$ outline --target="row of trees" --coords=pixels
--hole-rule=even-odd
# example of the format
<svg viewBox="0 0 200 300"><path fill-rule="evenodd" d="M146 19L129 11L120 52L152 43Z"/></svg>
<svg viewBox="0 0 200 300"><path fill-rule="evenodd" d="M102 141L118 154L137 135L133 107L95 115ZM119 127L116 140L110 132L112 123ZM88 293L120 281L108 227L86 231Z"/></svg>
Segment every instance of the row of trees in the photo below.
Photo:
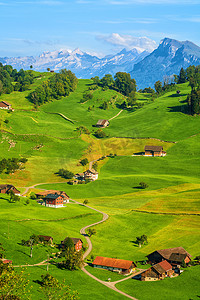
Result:
<svg viewBox="0 0 200 300"><path fill-rule="evenodd" d="M17 159L19 158L15 158L5 159L5 158L0 161L0 174L5 171L8 174L13 173L21 167L21 165L26 163L27 161L27 159L25 158Z"/></svg>
<svg viewBox="0 0 200 300"><path fill-rule="evenodd" d="M29 70L25 72L22 68L19 72L10 65L5 65L4 67L2 63L0 63L0 95L3 94L8 94L14 91L23 91L28 89L31 83L33 83L34 76L33 72Z"/></svg>
<svg viewBox="0 0 200 300"><path fill-rule="evenodd" d="M78 81L74 73L73 73L69 70L63 69L58 73L54 74L51 78L46 81L41 84L43 85L38 86L35 91L31 92L28 96L28 99L37 106L41 105L52 100L59 99L64 96L68 96L70 92L74 91L75 90L77 85L77 81Z"/></svg>
<svg viewBox="0 0 200 300"><path fill-rule="evenodd" d="M97 76L91 78L96 85L100 86L104 89L108 88L110 89L114 89L116 90L125 96L126 96L131 99L135 99L136 87L136 83L135 79L131 79L131 77L129 73L123 72L117 72L113 78L111 74L107 74L101 79Z"/></svg>

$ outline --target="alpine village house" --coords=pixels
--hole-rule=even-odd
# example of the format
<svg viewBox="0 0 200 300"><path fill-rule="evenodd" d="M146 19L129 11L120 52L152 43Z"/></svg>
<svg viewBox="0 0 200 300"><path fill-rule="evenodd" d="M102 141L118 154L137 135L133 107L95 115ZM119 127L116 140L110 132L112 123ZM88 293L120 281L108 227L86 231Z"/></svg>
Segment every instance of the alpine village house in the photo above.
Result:
<svg viewBox="0 0 200 300"><path fill-rule="evenodd" d="M144 151L145 149L145 156L154 156L152 157L160 156L164 156L167 154L165 153L167 152L163 151L163 147L161 146L146 145Z"/></svg>
<svg viewBox="0 0 200 300"><path fill-rule="evenodd" d="M78 251L80 251L82 249L83 241L79 238L70 238L73 242L75 250ZM61 240L61 245L63 249L64 247L65 242L68 238L67 236L62 242Z"/></svg>
<svg viewBox="0 0 200 300"><path fill-rule="evenodd" d="M21 196L20 195L20 191L16 189L13 185L6 184L2 184L1 186L0 184L0 193L5 194L9 194L10 191L13 191L15 195Z"/></svg>
<svg viewBox="0 0 200 300"><path fill-rule="evenodd" d="M96 268L100 268L124 274L129 274L133 272L131 271L134 271L136 267L136 264L132 261L124 260L120 259L110 258L105 257L97 256L93 262L92 265Z"/></svg>
<svg viewBox="0 0 200 300"><path fill-rule="evenodd" d="M5 101L1 101L0 104L0 109L3 109L12 110L11 104L10 104Z"/></svg>

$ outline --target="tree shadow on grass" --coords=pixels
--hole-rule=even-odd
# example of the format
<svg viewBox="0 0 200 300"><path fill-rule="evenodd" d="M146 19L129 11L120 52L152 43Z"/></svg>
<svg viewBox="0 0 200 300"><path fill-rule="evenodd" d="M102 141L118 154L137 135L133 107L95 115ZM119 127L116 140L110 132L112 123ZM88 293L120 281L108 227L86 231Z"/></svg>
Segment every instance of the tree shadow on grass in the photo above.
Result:
<svg viewBox="0 0 200 300"><path fill-rule="evenodd" d="M28 254L21 250L17 250L17 252L19 252L29 257L30 257L30 254Z"/></svg>
<svg viewBox="0 0 200 300"><path fill-rule="evenodd" d="M133 241L128 241L131 243L132 243L134 247L139 247L138 243L135 241L137 240Z"/></svg>

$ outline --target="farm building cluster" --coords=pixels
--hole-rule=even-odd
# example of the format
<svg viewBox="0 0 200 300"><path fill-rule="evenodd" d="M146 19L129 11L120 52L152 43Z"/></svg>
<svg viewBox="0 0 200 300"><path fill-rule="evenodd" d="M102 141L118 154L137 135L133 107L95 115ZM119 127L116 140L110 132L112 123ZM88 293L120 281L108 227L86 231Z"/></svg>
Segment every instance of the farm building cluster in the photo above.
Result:
<svg viewBox="0 0 200 300"><path fill-rule="evenodd" d="M83 173L79 173L75 174L74 179L78 181L84 181L88 180L90 181L94 181L98 179L98 172L96 170L92 169L89 169L84 172Z"/></svg>

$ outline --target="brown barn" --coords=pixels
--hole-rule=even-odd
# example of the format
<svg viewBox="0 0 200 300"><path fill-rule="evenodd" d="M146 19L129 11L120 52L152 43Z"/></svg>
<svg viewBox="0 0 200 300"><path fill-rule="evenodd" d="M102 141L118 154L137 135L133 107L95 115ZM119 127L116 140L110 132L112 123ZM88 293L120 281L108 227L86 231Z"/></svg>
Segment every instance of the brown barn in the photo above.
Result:
<svg viewBox="0 0 200 300"><path fill-rule="evenodd" d="M112 271L120 273L127 274L131 273L136 268L136 264L132 261L124 260L120 259L110 258L105 257L97 256L93 262L93 267L106 269Z"/></svg>
<svg viewBox="0 0 200 300"><path fill-rule="evenodd" d="M12 108L11 109L11 104L10 104L5 101L1 101L0 104L0 109L6 109L11 110Z"/></svg>
<svg viewBox="0 0 200 300"><path fill-rule="evenodd" d="M150 263L156 263L160 262L164 260L167 260L172 266L176 266L180 265L183 261L187 264L191 259L191 255L182 247L175 247L177 248L173 248L158 250L151 253L152 254L147 255L147 257Z"/></svg>
<svg viewBox="0 0 200 300"><path fill-rule="evenodd" d="M53 237L49 236L39 235L38 236L42 241L47 242L51 244L53 244Z"/></svg>
<svg viewBox="0 0 200 300"><path fill-rule="evenodd" d="M163 147L161 146L146 145L144 151L145 149L145 156L164 156L167 154L165 153L167 152L163 151Z"/></svg>
<svg viewBox="0 0 200 300"><path fill-rule="evenodd" d="M13 185L5 184L1 185L0 186L0 193L7 194L12 190L14 193L15 194L20 196L20 191L16 189Z"/></svg>
<svg viewBox="0 0 200 300"><path fill-rule="evenodd" d="M96 125L96 127L103 128L107 127L109 125L109 121L104 119L100 119L100 121L99 119Z"/></svg>
<svg viewBox="0 0 200 300"><path fill-rule="evenodd" d="M174 272L172 269L172 265L165 260L161 262L154 265L150 268L141 274L141 280L143 281L147 281L160 280L165 278L166 277L170 277L172 276Z"/></svg>
<svg viewBox="0 0 200 300"><path fill-rule="evenodd" d="M74 245L76 251L80 251L82 249L83 241L79 238L69 238L73 241ZM63 247L66 240L68 237L67 237L63 240L65 241L61 241L61 244Z"/></svg>
<svg viewBox="0 0 200 300"><path fill-rule="evenodd" d="M44 198L45 206L48 207L52 207L56 208L63 207L63 197L59 195L55 194L49 194Z"/></svg>

